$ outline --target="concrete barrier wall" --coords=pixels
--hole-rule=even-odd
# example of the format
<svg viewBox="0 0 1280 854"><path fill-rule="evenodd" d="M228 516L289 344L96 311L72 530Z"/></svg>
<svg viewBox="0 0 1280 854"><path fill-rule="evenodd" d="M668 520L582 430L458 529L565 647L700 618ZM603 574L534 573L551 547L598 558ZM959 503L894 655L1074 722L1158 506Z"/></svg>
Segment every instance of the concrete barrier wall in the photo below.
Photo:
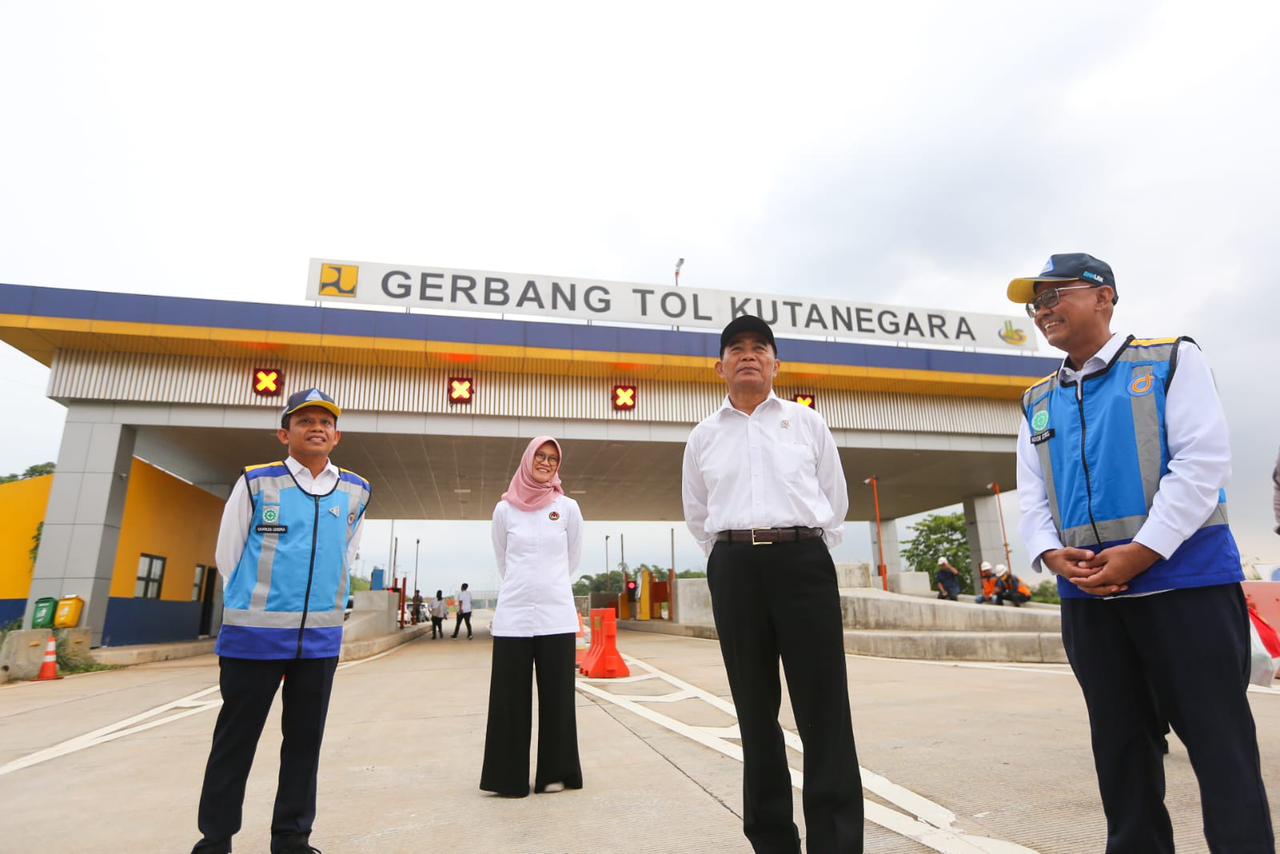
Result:
<svg viewBox="0 0 1280 854"><path fill-rule="evenodd" d="M1060 632L1060 613L1055 610L1006 607L891 595L869 595L872 591L841 595L845 627L852 629L914 629L932 631Z"/></svg>
<svg viewBox="0 0 1280 854"><path fill-rule="evenodd" d="M388 635L398 630L398 596L385 591L361 591L353 594L353 611L344 625L344 642L354 642Z"/></svg>
<svg viewBox="0 0 1280 854"><path fill-rule="evenodd" d="M706 578L677 578L677 611L678 623L682 625L706 627L714 627L709 590Z"/></svg>

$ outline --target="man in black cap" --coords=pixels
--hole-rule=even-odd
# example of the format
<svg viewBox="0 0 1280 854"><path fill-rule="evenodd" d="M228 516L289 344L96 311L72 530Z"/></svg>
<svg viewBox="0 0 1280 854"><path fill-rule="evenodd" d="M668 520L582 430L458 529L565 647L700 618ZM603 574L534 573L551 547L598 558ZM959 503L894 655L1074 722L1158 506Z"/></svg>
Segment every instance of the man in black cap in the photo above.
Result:
<svg viewBox="0 0 1280 854"><path fill-rule="evenodd" d="M1163 722L1166 717L1186 747L1200 786L1205 836L1213 852L1275 852L1251 709L1246 697L1250 658L1249 618L1239 582L1243 579L1239 554L1227 522L1224 488L1231 469L1227 425L1209 368L1198 346L1188 338L1139 339L1110 332L1117 291L1112 268L1090 254L1054 254L1040 275L1012 280L1007 297L1023 305L1051 345L1067 353L1061 368L1026 391L1017 449L1021 531L1037 571L1043 564L1058 576L1064 646L1088 708L1096 770L1107 823L1107 852L1173 852L1173 832L1164 801Z"/></svg>
<svg viewBox="0 0 1280 854"><path fill-rule="evenodd" d="M778 716L781 694L778 666L781 657L800 738L804 744L803 797L809 853L840 854L863 851L863 802L849 706L843 643L843 622L834 566L828 550L840 541L849 497L835 442L823 419L812 409L777 397L771 390L780 365L771 327L755 316L740 316L723 329L715 370L729 391L721 407L695 427L686 446L683 465L683 500L686 523L708 557L708 578L714 620L737 713L744 757L744 831L756 853L797 854L801 846L792 815L791 777Z"/></svg>
<svg viewBox="0 0 1280 854"><path fill-rule="evenodd" d="M341 646L349 575L371 491L367 480L330 462L330 454L342 438L336 424L341 411L332 398L313 387L289 396L276 436L289 453L282 461L246 467L234 485L224 510L216 548L217 567L224 580L224 618L217 642L222 703L214 731L199 804L198 826L202 835L192 854L223 854L232 850L232 838L240 829L246 783L260 734L278 689L282 695L280 772L271 825L271 854L308 854L316 807L318 763L328 704Z"/></svg>

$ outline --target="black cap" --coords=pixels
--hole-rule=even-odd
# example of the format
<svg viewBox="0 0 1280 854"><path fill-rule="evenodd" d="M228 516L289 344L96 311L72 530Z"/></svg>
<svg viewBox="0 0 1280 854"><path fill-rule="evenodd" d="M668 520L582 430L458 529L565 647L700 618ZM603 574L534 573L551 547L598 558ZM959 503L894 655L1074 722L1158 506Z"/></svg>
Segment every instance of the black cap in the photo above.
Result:
<svg viewBox="0 0 1280 854"><path fill-rule="evenodd" d="M1086 253L1053 254L1038 276L1013 279L1008 286L1007 295L1011 301L1021 304L1031 303L1035 297L1035 285L1040 282L1053 282L1082 281L1095 286L1108 286L1115 290L1116 286L1114 275L1110 265Z"/></svg>
<svg viewBox="0 0 1280 854"><path fill-rule="evenodd" d="M289 397L281 417L286 418L295 412L308 407L316 406L327 410L336 418L341 416L341 410L330 396L316 388L312 388L296 392Z"/></svg>
<svg viewBox="0 0 1280 854"><path fill-rule="evenodd" d="M771 327L759 317L748 315L742 315L732 320L723 330L720 337L720 353L722 354L731 341L737 336L743 333L750 332L757 333L773 347L775 355L777 354L777 345Z"/></svg>

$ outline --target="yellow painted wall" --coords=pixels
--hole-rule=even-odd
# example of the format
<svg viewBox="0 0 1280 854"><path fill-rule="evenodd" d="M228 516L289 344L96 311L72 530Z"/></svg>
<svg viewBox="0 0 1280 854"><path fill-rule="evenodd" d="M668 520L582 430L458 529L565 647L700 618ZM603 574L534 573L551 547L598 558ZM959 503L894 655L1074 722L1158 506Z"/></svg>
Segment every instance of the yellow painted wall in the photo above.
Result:
<svg viewBox="0 0 1280 854"><path fill-rule="evenodd" d="M53 475L44 476L0 484L0 599L27 599L34 568L30 555L33 536L46 511Z"/></svg>
<svg viewBox="0 0 1280 854"><path fill-rule="evenodd" d="M161 592L161 600L191 601L196 564L213 566L218 532L224 501L135 458L132 466L110 596L134 598L140 555L144 553L167 558Z"/></svg>

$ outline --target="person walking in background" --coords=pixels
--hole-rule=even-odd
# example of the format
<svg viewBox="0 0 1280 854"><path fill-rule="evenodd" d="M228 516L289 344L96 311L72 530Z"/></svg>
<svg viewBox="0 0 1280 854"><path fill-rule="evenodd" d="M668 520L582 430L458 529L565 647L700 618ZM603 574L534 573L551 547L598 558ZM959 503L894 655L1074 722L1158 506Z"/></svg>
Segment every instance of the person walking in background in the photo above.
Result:
<svg viewBox="0 0 1280 854"><path fill-rule="evenodd" d="M457 638L462 624L465 619L469 640L473 637L471 621L472 609L472 597L467 583L463 583L457 597L455 626L452 637Z"/></svg>
<svg viewBox="0 0 1280 854"><path fill-rule="evenodd" d="M961 587L960 577L958 569L951 565L945 557L940 557L936 574L938 594L938 599L958 601Z"/></svg>
<svg viewBox="0 0 1280 854"><path fill-rule="evenodd" d="M829 549L841 542L849 496L836 443L821 416L813 409L779 398L772 390L779 363L772 329L759 317L740 316L723 328L715 371L728 387L722 406L693 429L684 452L682 482L684 514L689 529L708 557L707 571L714 621L740 729L743 754L743 830L757 854L799 854L801 841L793 817L791 772L778 716L781 697L779 659L784 669L797 729L803 744L803 802L809 854L846 854L863 851L863 796L850 710L843 638L844 626L836 575Z"/></svg>
<svg viewBox="0 0 1280 854"><path fill-rule="evenodd" d="M316 813L317 773L329 699L341 647L347 586L372 488L362 477L332 464L329 455L342 438L336 422L342 411L329 396L314 388L293 394L286 403L277 437L289 449L285 461L247 467L236 481L224 510L216 548L217 565L225 584L223 624L217 640L222 704L216 721L199 803L198 826L202 835L192 854L226 854L240 828L246 784L259 737L278 689L282 694L280 768L271 828L271 854L311 854L309 839Z"/></svg>
<svg viewBox="0 0 1280 854"><path fill-rule="evenodd" d="M430 616L432 624L432 639L443 638L444 636L443 622L447 616L448 609L447 602L443 597L442 590L437 589L435 597L429 605Z"/></svg>
<svg viewBox="0 0 1280 854"><path fill-rule="evenodd" d="M480 789L506 796L523 797L529 794L529 744L531 736L531 678L536 671L539 716L535 793L565 788L580 789L583 785L577 743L574 701L575 639L579 624L572 591L572 579L579 565L583 519L576 501L564 494L559 474L563 456L559 443L547 435L531 440L507 489L493 511L491 533L501 588L492 624L493 654L487 723Z"/></svg>
<svg viewBox="0 0 1280 854"><path fill-rule="evenodd" d="M1175 841L1167 808L1160 731L1163 715L1186 747L1200 787L1205 836L1211 851L1244 854L1275 851L1270 812L1262 776L1254 720L1246 694L1250 665L1250 635L1240 556L1227 520L1225 486L1232 471L1228 427L1209 367L1198 346L1188 338L1137 339L1110 331L1118 293L1112 268L1092 255L1054 254L1040 275L1011 280L1006 294L1025 308L1049 343L1066 354L1060 369L1025 391L1017 448L1021 532L1036 569L1044 565L1058 576L1064 646L1088 708L1096 772L1107 825L1107 852L1173 852Z"/></svg>

